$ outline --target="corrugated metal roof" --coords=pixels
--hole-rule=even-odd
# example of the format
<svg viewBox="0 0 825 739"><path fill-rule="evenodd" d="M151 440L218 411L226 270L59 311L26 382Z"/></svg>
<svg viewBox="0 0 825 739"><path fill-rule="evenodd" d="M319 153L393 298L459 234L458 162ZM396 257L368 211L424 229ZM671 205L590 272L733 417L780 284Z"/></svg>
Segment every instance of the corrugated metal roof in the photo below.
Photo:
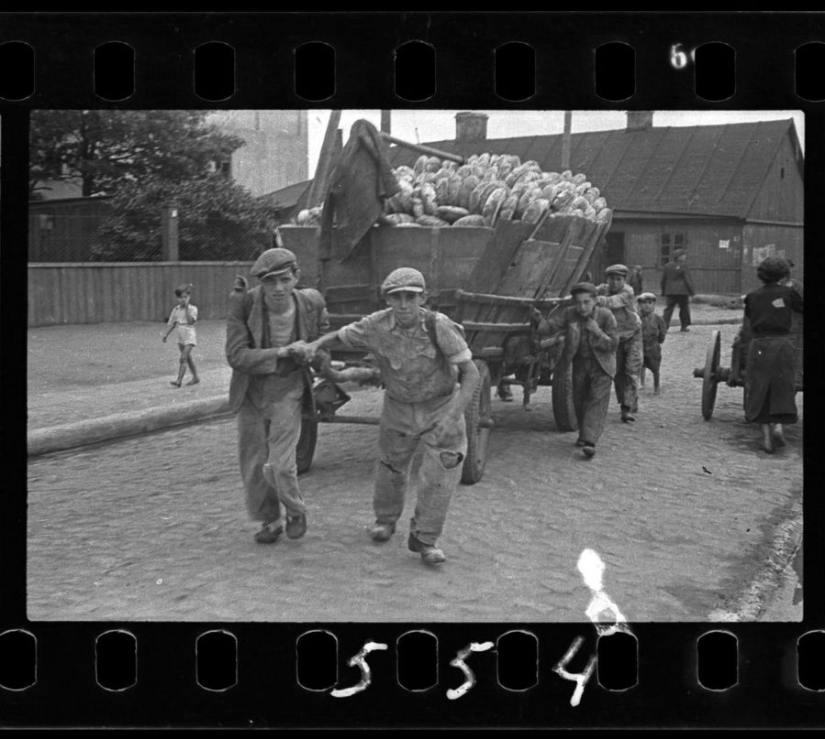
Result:
<svg viewBox="0 0 825 739"><path fill-rule="evenodd" d="M765 178L782 140L791 131L792 119L776 121L691 127L657 127L636 131L620 130L571 134L571 170L586 173L590 182L602 191L613 209L657 213L723 216L745 218ZM451 140L426 143L432 147L466 157L484 152L516 154L524 161L534 159L545 171L560 170L562 134L489 140L482 142L458 142ZM393 166L412 165L420 155L393 145L389 153Z"/></svg>

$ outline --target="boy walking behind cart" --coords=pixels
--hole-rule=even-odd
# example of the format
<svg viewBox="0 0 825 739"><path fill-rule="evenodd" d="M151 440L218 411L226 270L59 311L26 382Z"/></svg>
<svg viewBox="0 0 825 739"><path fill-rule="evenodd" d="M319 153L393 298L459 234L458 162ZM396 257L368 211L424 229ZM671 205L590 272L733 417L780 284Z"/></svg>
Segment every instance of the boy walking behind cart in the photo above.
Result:
<svg viewBox="0 0 825 739"><path fill-rule="evenodd" d="M625 283L628 269L625 265L617 264L606 268L606 283L597 288L598 295L597 305L611 309L616 320L619 343L616 352L616 368L614 384L621 411L621 421L626 422L635 422L635 414L638 410L638 384L643 362L643 346L641 322L638 315L635 298L632 288Z"/></svg>
<svg viewBox="0 0 825 739"><path fill-rule="evenodd" d="M655 313L656 295L646 291L637 297L642 325L643 351L644 355L640 378L640 385L644 388L645 378L645 369L650 369L653 376L654 393L659 395L660 385L660 370L662 354L661 345L665 340L668 328L662 317Z"/></svg>
<svg viewBox="0 0 825 739"><path fill-rule="evenodd" d="M324 298L314 289L296 289L299 271L295 255L282 247L264 251L250 270L261 283L247 292L244 278L239 277L229 301L226 340L226 358L233 370L229 392L230 409L238 414L238 444L240 468L246 495L246 506L251 519L263 522L254 540L263 544L276 543L283 531L281 504L286 510L286 536L291 539L301 538L307 532L306 509L297 481L296 449L301 429L304 392L309 392L307 371L292 358L304 356L293 342L315 340L330 328Z"/></svg>
<svg viewBox="0 0 825 739"><path fill-rule="evenodd" d="M539 324L538 333L551 335L540 343L545 348L564 340L564 347L555 373L564 373L572 363L573 400L579 427L579 437L576 444L583 448L583 454L590 459L595 455L596 447L603 430L608 410L614 376L616 372L616 348L618 344L616 320L611 310L597 306L597 289L593 284L584 282L576 284L570 291L575 305L560 310L548 320L542 319Z"/></svg>
<svg viewBox="0 0 825 739"><path fill-rule="evenodd" d="M168 320L169 329L162 336L162 341L166 343L169 335L177 328L177 339L180 352L179 367L177 379L169 384L180 388L188 366L193 377L186 385L193 385L199 383L199 378L192 354L192 350L196 345L196 333L194 325L197 320L198 312L196 306L190 304L192 285L186 284L177 286L174 291L178 303L173 309Z"/></svg>
<svg viewBox="0 0 825 739"><path fill-rule="evenodd" d="M410 525L408 548L432 566L446 561L445 553L435 545L442 532L451 498L459 481L467 448L464 412L472 398L479 375L459 326L443 315L425 309L425 282L422 273L410 268L399 268L384 280L381 291L390 306L309 344L310 357L319 349L340 343L350 348L370 351L376 359L386 389L380 425L377 468L374 491L375 523L368 529L373 540L383 543L392 537L403 510L413 456L423 445L424 455L419 472L417 503Z"/></svg>

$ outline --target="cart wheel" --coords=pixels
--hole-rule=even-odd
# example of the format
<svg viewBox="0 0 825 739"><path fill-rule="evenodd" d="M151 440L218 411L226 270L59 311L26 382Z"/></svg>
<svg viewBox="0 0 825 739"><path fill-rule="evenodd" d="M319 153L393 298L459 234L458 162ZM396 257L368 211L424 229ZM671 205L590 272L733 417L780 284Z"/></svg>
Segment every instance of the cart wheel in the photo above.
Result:
<svg viewBox="0 0 825 739"><path fill-rule="evenodd" d="M491 429L491 378L488 364L482 360L473 360L479 372L479 381L472 399L465 413L468 445L467 452L462 469L461 482L468 485L474 484L482 478L487 459L487 450Z"/></svg>
<svg viewBox="0 0 825 739"><path fill-rule="evenodd" d="M563 432L578 431L578 423L573 398L572 363L563 371L554 371L552 378L552 408L555 422L558 430Z"/></svg>
<svg viewBox="0 0 825 739"><path fill-rule="evenodd" d="M702 399L702 415L705 420L710 420L712 415L715 403L718 381L718 373L720 361L721 345L721 334L719 330L715 330L712 335L711 344L707 350L705 366L703 372Z"/></svg>
<svg viewBox="0 0 825 739"><path fill-rule="evenodd" d="M317 441L318 429L318 423L305 419L303 419L299 438L296 451L297 474L301 475L310 469L313 459Z"/></svg>

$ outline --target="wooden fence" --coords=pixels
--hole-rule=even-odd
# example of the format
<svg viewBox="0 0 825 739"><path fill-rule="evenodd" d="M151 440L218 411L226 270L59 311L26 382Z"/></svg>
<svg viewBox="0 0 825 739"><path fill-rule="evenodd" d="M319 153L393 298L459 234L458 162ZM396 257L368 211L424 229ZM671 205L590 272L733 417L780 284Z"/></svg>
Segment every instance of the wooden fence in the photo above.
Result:
<svg viewBox="0 0 825 739"><path fill-rule="evenodd" d="M254 284L248 273L253 262L166 262L122 263L30 263L28 267L28 327L73 324L142 321L165 321L175 303L174 287L182 283L193 283L192 303L199 309L199 319L225 319L228 298L235 276L240 273ZM303 269L301 285L314 286L316 273L314 261L309 261Z"/></svg>

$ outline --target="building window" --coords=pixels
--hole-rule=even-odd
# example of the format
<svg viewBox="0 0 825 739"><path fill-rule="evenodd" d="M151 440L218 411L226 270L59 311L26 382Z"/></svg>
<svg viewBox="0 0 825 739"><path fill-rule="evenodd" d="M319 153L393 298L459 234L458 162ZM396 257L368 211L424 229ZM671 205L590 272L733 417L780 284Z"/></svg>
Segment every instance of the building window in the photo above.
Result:
<svg viewBox="0 0 825 739"><path fill-rule="evenodd" d="M679 248L686 249L686 234L682 233L661 233L659 253L659 265L662 266L671 261L674 251Z"/></svg>

